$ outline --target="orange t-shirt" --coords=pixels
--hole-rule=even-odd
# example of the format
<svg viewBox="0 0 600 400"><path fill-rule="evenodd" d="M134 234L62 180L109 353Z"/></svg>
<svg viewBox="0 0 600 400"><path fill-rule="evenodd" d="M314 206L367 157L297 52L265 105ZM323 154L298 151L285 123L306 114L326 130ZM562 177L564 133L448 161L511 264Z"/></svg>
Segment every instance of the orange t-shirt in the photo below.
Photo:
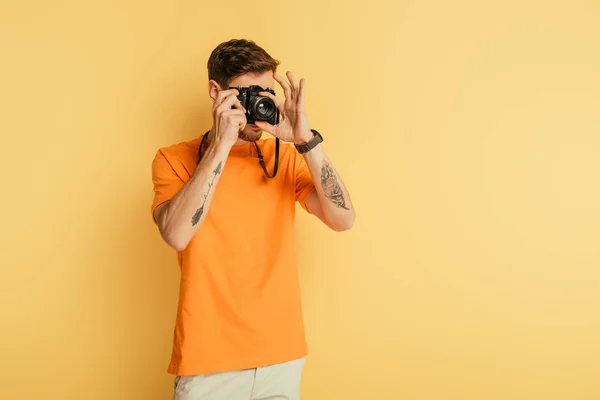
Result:
<svg viewBox="0 0 600 400"><path fill-rule="evenodd" d="M312 178L302 156L289 144L281 142L279 170L275 178L267 178L259 164L254 145L250 143L233 147L224 166L205 219L186 249L177 253L181 271L179 301L176 319L172 356L167 372L178 375L190 375L258 367L287 361L305 356L307 352L304 329L294 235L295 201L306 207L305 200L314 189ZM154 188L153 213L156 206L172 198L195 171L200 138L162 148L157 153L152 164L152 176ZM273 166L276 141L271 138L258 141L271 174Z"/></svg>

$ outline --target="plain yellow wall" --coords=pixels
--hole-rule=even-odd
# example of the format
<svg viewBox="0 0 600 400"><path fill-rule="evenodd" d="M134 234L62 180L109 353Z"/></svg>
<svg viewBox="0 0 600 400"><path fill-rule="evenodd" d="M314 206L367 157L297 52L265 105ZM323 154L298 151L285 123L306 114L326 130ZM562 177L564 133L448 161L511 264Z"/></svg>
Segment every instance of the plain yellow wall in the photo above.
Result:
<svg viewBox="0 0 600 400"><path fill-rule="evenodd" d="M337 235L306 214L299 214L298 227L305 312L310 351L303 382L303 399L514 400L591 400L600 398L600 11L598 1L283 1L43 1L2 0L0 4L0 213L1 217L0 336L0 399L158 400L171 398L172 377L166 374L177 298L178 272L175 255L161 240L148 214L152 195L150 164L157 147L195 137L210 125L205 61L216 44L234 37L252 38L283 62L281 69L306 78L309 121L325 135L325 148L351 190L358 215L354 230Z"/></svg>

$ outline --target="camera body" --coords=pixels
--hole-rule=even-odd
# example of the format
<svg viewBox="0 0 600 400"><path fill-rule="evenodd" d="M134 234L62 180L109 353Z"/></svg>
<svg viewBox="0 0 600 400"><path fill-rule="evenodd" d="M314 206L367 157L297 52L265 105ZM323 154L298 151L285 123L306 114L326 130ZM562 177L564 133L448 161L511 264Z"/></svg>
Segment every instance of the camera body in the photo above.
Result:
<svg viewBox="0 0 600 400"><path fill-rule="evenodd" d="M238 99L243 107L247 110L246 115L248 125L258 121L264 121L274 125L278 123L278 111L274 101L267 97L258 94L262 92L268 92L275 95L274 89L264 89L258 85L251 85L247 87L231 87L228 89L235 89L239 91Z"/></svg>

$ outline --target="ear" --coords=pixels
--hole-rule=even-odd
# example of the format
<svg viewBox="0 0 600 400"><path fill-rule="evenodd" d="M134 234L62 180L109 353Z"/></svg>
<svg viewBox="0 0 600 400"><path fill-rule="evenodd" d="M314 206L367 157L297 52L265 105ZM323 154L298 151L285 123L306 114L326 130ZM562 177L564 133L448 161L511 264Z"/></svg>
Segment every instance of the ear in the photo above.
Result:
<svg viewBox="0 0 600 400"><path fill-rule="evenodd" d="M208 89L209 95L213 101L215 101L219 92L222 90L219 84L214 80L210 80L208 83Z"/></svg>

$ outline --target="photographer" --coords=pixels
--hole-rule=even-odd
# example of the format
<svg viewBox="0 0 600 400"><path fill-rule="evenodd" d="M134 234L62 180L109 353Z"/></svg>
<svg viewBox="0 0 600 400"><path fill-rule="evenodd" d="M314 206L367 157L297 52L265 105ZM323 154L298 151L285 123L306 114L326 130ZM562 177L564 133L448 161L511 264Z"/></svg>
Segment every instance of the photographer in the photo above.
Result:
<svg viewBox="0 0 600 400"><path fill-rule="evenodd" d="M301 375L307 350L305 338L295 249L294 226L295 201L336 232L352 228L355 213L348 192L321 145L323 138L317 130L311 129L305 111L305 80L297 81L289 71L285 79L276 73L279 62L252 41L232 40L215 47L208 61L208 91L212 101L213 124L210 130L194 140L161 148L152 162L153 195L152 214L164 241L177 251L181 274L179 303L177 312L172 355L168 372L175 375L175 400L226 399L246 400L273 398L298 399ZM274 96L275 80L283 91L285 101ZM272 138L262 139L263 131L272 134Z"/></svg>

